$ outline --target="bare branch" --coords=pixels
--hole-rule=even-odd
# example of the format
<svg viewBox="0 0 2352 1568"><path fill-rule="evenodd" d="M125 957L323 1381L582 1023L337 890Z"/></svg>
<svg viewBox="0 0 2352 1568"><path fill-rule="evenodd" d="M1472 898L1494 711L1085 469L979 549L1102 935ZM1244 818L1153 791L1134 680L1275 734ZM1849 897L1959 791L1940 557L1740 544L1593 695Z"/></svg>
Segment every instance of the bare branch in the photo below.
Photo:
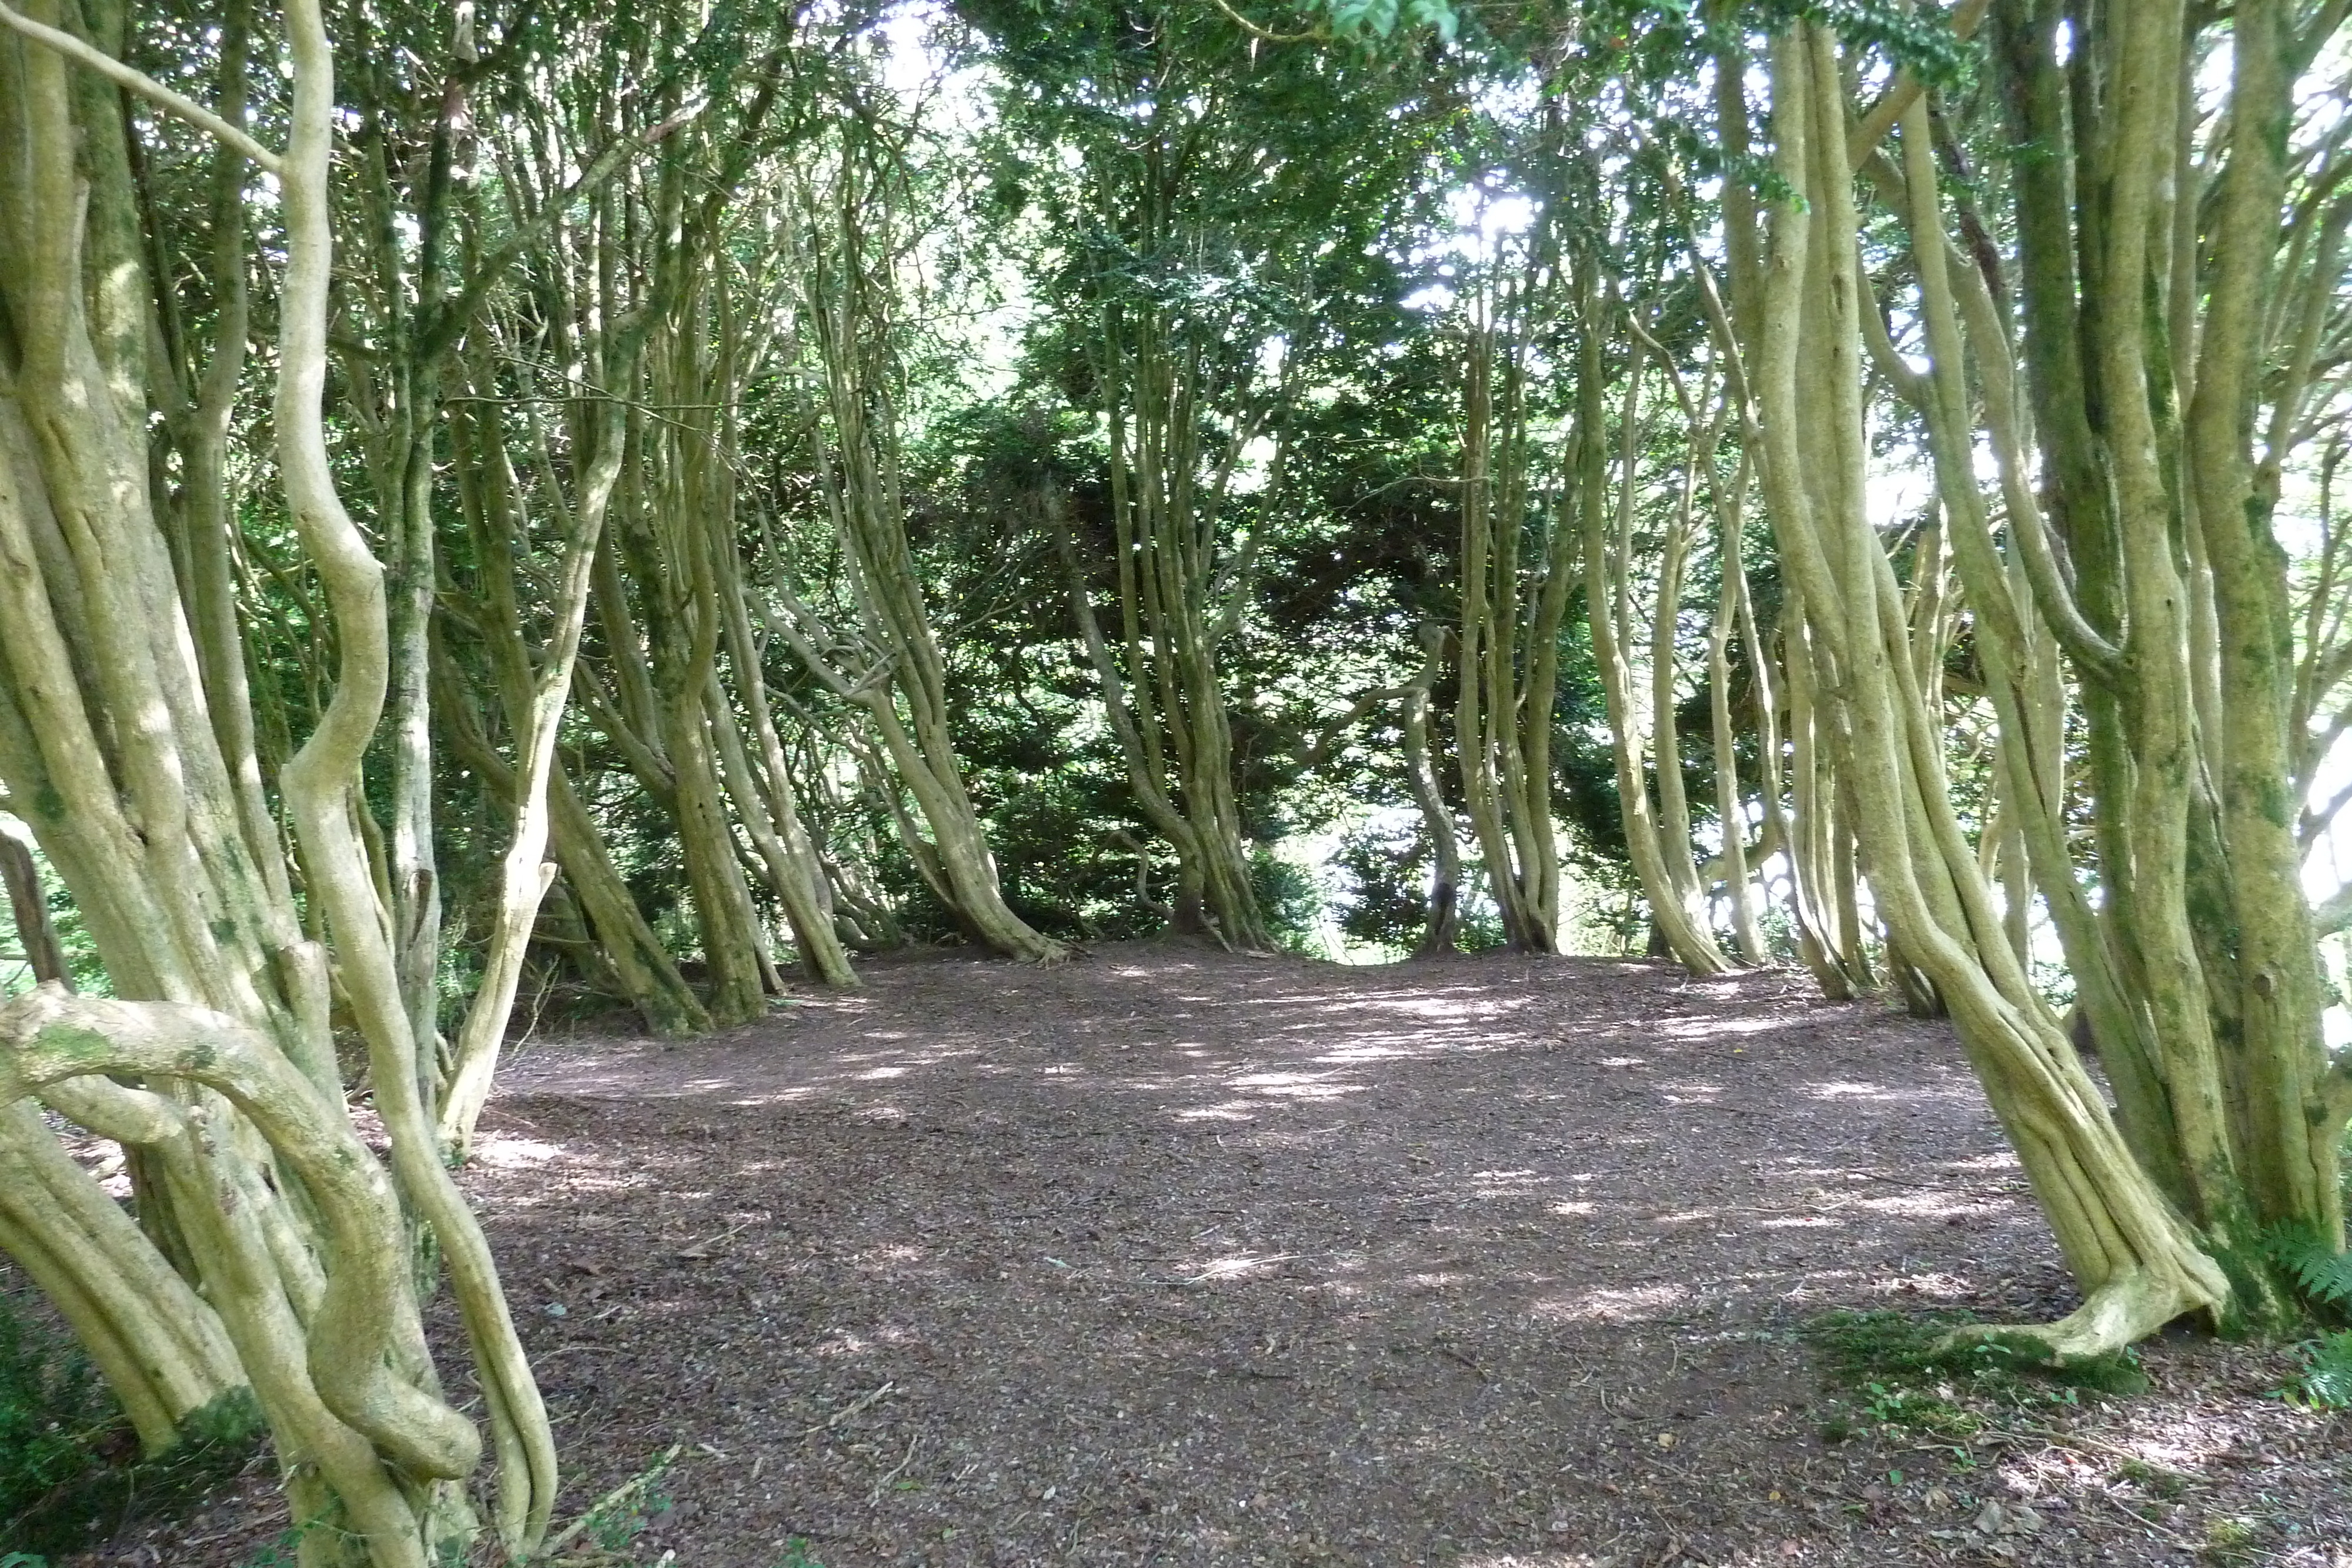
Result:
<svg viewBox="0 0 2352 1568"><path fill-rule="evenodd" d="M241 129L177 92L68 33L26 17L0 0L0 24L47 46L218 139L275 177L281 172L280 159Z"/></svg>

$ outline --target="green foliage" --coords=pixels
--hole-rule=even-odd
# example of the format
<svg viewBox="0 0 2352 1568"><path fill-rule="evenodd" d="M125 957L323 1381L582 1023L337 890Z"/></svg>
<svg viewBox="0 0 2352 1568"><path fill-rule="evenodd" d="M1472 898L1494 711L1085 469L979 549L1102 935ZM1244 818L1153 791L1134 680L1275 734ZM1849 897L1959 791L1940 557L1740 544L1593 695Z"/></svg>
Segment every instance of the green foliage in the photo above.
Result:
<svg viewBox="0 0 2352 1568"><path fill-rule="evenodd" d="M1343 835L1332 862L1344 882L1335 913L1339 930L1357 942L1382 946L1400 956L1414 951L1425 936L1427 915L1426 891L1433 852L1420 827L1368 823ZM1463 862L1463 885L1457 889L1455 946L1465 953L1502 948L1506 939L1492 899L1483 894L1485 880L1483 863L1472 856Z"/></svg>
<svg viewBox="0 0 2352 1568"><path fill-rule="evenodd" d="M304 1531L299 1529L289 1529L238 1564L238 1568L294 1568L299 1562L299 1546Z"/></svg>
<svg viewBox="0 0 2352 1568"><path fill-rule="evenodd" d="M1833 1382L1851 1391L1851 1400L1823 1423L1823 1437L1839 1441L1863 1422L1950 1438L1976 1430L1984 1424L1982 1406L2013 1409L2079 1404L2084 1394L2126 1396L2145 1392L2148 1383L2132 1350L2086 1363L2054 1365L2045 1344L2027 1335L1956 1338L1955 1332L1975 1322L1965 1314L1838 1311L1822 1314L1805 1325L1804 1337L1824 1362Z"/></svg>
<svg viewBox="0 0 2352 1568"><path fill-rule="evenodd" d="M83 916L44 855L36 848L35 862L39 869L51 926L76 988L85 994L104 996L112 995L110 984ZM0 957L0 998L32 988L36 982L30 965L21 956L26 946L16 932L10 905L5 898L0 898L0 953L17 954L16 957Z"/></svg>
<svg viewBox="0 0 2352 1568"><path fill-rule="evenodd" d="M597 1503L583 1520L583 1534L606 1552L619 1552L646 1529L652 1518L670 1510L674 1501L662 1489L662 1482L677 1458L679 1448L673 1447L656 1458L634 1480Z"/></svg>
<svg viewBox="0 0 2352 1568"><path fill-rule="evenodd" d="M238 1472L257 1444L261 1420L249 1395L242 1390L188 1417L175 1446L153 1459L140 1458L136 1437L84 1354L60 1333L21 1315L0 1297L0 1511L12 1546L49 1552L71 1552L119 1530L135 1513L171 1510ZM39 1563L36 1557L0 1559L0 1567Z"/></svg>
<svg viewBox="0 0 2352 1568"><path fill-rule="evenodd" d="M2332 1410L2352 1409L2352 1330L2338 1332L2306 1343L2296 1349L2301 1375L2288 1396L2296 1402L2311 1407Z"/></svg>
<svg viewBox="0 0 2352 1568"><path fill-rule="evenodd" d="M787 1542L785 1554L778 1562L774 1568L825 1568L821 1562L809 1554L811 1543L804 1538L794 1537Z"/></svg>
<svg viewBox="0 0 2352 1568"><path fill-rule="evenodd" d="M1401 26L1408 32L1432 31L1443 44L1453 44L1460 28L1461 16L1450 0L1310 0L1306 8L1321 16L1333 34L1343 38L1365 37L1385 40L1396 33Z"/></svg>
<svg viewBox="0 0 2352 1568"><path fill-rule="evenodd" d="M2220 1564L2233 1564L2250 1562L2262 1531L2253 1521L2242 1518L2226 1517L2215 1519L2209 1522L2200 1555L2207 1561Z"/></svg>
<svg viewBox="0 0 2352 1568"><path fill-rule="evenodd" d="M2299 1292L2313 1308L2337 1316L2352 1315L2352 1253L2338 1251L2330 1240L2305 1228L2280 1225L2264 1233L2263 1252L2291 1278Z"/></svg>
<svg viewBox="0 0 2352 1568"><path fill-rule="evenodd" d="M1755 8L1763 26L1777 28L1800 16L1824 21L1853 44L1874 47L1933 87L1949 90L1966 86L1976 57L1969 43L1959 38L1953 30L1948 14L1937 8L1918 8L1892 0L1769 0ZM1686 14L1690 7L1669 1L1662 9Z"/></svg>
<svg viewBox="0 0 2352 1568"><path fill-rule="evenodd" d="M0 1518L17 1521L60 1487L70 1483L98 1463L100 1444L119 1437L123 1425L86 1357L69 1341L22 1318L0 1298Z"/></svg>
<svg viewBox="0 0 2352 1568"><path fill-rule="evenodd" d="M1336 913L1339 928L1351 939L1400 953L1411 951L1423 937L1427 916L1425 890L1431 852L1425 835L1415 826L1385 826L1375 822L1355 828L1342 837L1333 862L1346 882Z"/></svg>
<svg viewBox="0 0 2352 1568"><path fill-rule="evenodd" d="M2170 1500L2178 1499L2188 1488L2190 1478L2179 1471L2158 1467L2138 1458L2126 1458L2117 1465L2114 1473L2116 1479L2128 1482L2162 1500Z"/></svg>
<svg viewBox="0 0 2352 1568"><path fill-rule="evenodd" d="M1325 894L1311 873L1262 847L1254 852L1249 862L1252 890L1269 934L1283 950L1311 956L1323 956L1318 932L1326 909Z"/></svg>

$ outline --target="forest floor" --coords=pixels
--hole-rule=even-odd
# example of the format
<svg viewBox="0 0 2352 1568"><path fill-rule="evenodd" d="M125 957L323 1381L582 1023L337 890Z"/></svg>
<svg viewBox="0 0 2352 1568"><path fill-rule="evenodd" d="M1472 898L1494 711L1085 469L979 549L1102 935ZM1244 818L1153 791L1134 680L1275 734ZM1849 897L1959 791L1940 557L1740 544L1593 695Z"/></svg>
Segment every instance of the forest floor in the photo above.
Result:
<svg viewBox="0 0 2352 1568"><path fill-rule="evenodd" d="M2071 1284L1948 1029L1868 1007L1824 1005L1786 974L1701 980L1652 964L1496 956L1360 969L1142 942L1046 971L936 954L868 965L862 994L796 997L759 1025L677 1046L625 1037L534 1040L506 1071L468 1186L481 1207L557 1423L572 1516L677 1445L667 1472L572 1542L614 1548L596 1561L706 1568L908 1564L1459 1564L1463 1568L2259 1563L2352 1568L2352 1419L2312 1416L2273 1396L2294 1373L2286 1352L2181 1337L2144 1347L2150 1393L2115 1400L2032 1382L1981 1388L1838 1377L1807 1330L1834 1308L2044 1320L2070 1306ZM259 1469L192 1521L133 1533L83 1563L243 1564L271 1537L269 1478Z"/></svg>

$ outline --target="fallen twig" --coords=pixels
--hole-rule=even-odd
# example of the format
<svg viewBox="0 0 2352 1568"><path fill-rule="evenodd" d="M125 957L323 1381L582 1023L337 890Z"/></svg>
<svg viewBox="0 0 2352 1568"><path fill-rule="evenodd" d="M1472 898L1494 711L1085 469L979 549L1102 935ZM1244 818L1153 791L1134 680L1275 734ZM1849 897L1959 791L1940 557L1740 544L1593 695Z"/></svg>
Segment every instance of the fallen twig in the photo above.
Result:
<svg viewBox="0 0 2352 1568"><path fill-rule="evenodd" d="M543 1559L552 1559L608 1510L628 1500L660 1479L682 1452L683 1444L673 1444L646 1469L598 1499L572 1523L547 1542L539 1555Z"/></svg>
<svg viewBox="0 0 2352 1568"><path fill-rule="evenodd" d="M824 1422L807 1429L801 1435L803 1439L831 1429L848 1417L869 1408L897 1391L896 1382L887 1382L835 1413Z"/></svg>
<svg viewBox="0 0 2352 1568"><path fill-rule="evenodd" d="M878 1479L869 1496L869 1507L878 1504L886 1490L908 1467L920 1440L919 1435L911 1440L906 1453L899 1463Z"/></svg>
<svg viewBox="0 0 2352 1568"><path fill-rule="evenodd" d="M744 1220L721 1232L689 1244L674 1254L677 1258L691 1260L701 1260L709 1259L710 1248L731 1238L759 1221L755 1220Z"/></svg>

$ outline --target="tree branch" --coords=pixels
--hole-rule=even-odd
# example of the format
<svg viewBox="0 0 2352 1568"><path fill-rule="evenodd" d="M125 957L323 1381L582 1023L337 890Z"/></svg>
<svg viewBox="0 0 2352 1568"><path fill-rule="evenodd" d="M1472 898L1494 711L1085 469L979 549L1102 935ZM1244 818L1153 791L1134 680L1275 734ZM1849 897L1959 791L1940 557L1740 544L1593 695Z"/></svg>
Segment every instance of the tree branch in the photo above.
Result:
<svg viewBox="0 0 2352 1568"><path fill-rule="evenodd" d="M236 126L185 97L68 33L26 17L0 0L0 24L55 50L218 139L274 176L281 172L280 158Z"/></svg>
<svg viewBox="0 0 2352 1568"><path fill-rule="evenodd" d="M434 315L418 337L419 361L429 361L451 347L465 329L483 298L515 261L574 203L612 177L631 158L644 152L699 115L709 105L699 102L677 112L640 136L621 137L606 146L574 180L517 227L504 245L483 259L456 295Z"/></svg>
<svg viewBox="0 0 2352 1568"><path fill-rule="evenodd" d="M1848 152L1853 165L1858 172L1864 161L1926 89L1926 85L1906 67L1899 71L1890 88L1848 133ZM1950 17L1955 38L1963 41L1970 37L1990 7L1990 0L1962 0Z"/></svg>

